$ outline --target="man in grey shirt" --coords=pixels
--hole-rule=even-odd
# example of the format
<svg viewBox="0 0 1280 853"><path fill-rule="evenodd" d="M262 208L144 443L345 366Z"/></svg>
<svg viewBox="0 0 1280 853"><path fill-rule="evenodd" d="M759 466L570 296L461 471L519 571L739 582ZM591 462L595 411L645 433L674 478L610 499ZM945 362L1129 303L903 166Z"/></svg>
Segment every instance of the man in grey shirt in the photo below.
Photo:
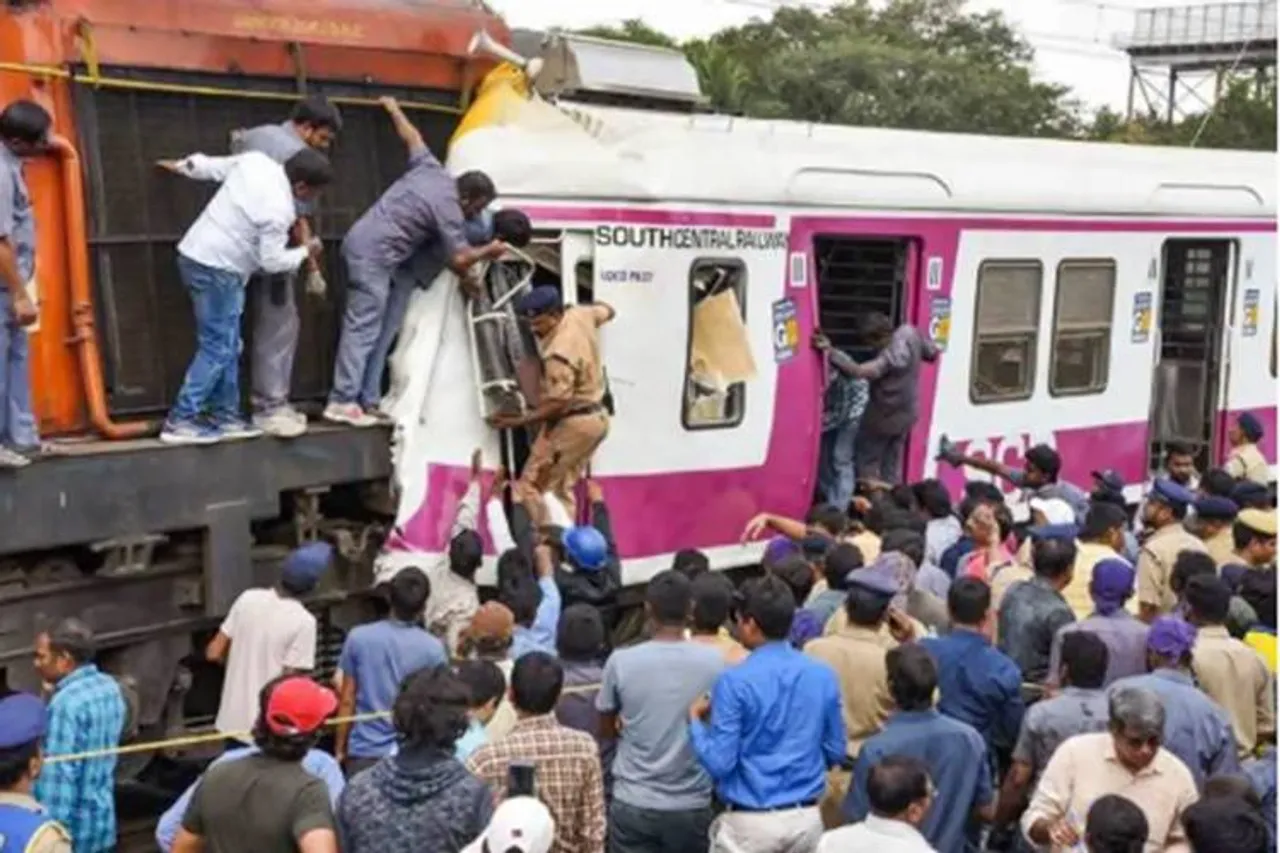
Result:
<svg viewBox="0 0 1280 853"><path fill-rule="evenodd" d="M646 612L654 627L651 641L615 652L607 662L597 702L603 736L619 738L613 769L613 797L608 816L608 850L612 853L705 853L713 815L711 810L712 782L696 758L689 740L688 710L695 700L707 693L726 664L717 648L685 640L685 625L692 601L691 582L677 571L667 570L652 578L646 591Z"/></svg>
<svg viewBox="0 0 1280 853"><path fill-rule="evenodd" d="M1014 821L1053 754L1064 741L1076 735L1107 730L1109 720L1108 695L1103 685L1108 662L1108 649L1101 639L1092 634L1080 632L1066 638L1062 652L1062 670L1054 676L1063 685L1059 693L1028 707L1012 756L1012 765L1002 785L997 814L997 824Z"/></svg>
<svg viewBox="0 0 1280 853"><path fill-rule="evenodd" d="M29 371L29 340L27 328L38 322L37 306L28 288L35 274L36 244L34 211L22 171L21 159L37 152L45 143L51 123L50 115L35 102L20 100L9 104L0 114L0 468L20 468L30 463L29 455L40 451L40 443L36 419L32 411Z"/></svg>
<svg viewBox="0 0 1280 853"><path fill-rule="evenodd" d="M432 244L438 244L447 266L462 276L478 261L498 259L506 247L496 240L479 247L471 247L466 237L465 220L477 217L494 199L496 192L490 177L479 171L466 172L454 180L429 150L421 134L407 118L394 98L381 99L409 153L408 170L390 186L348 231L342 247L349 283L331 393L324 414L326 420L362 427L376 424L378 419L361 407L360 399L372 355L380 337L394 275L400 267Z"/></svg>
<svg viewBox="0 0 1280 853"><path fill-rule="evenodd" d="M266 433L280 437L296 437L306 430L306 417L291 407L289 400L293 365L299 338L300 320L295 299L295 273L275 275L258 274L251 288L253 332L251 362L253 423ZM282 164L307 147L326 152L341 129L341 116L336 107L324 99L308 99L296 105L288 121L231 132L231 154L257 151ZM294 245L305 245L313 234L308 217L312 212L310 203L298 202L298 218L291 236ZM323 293L324 281L314 260L310 260L302 267L310 290Z"/></svg>
<svg viewBox="0 0 1280 853"><path fill-rule="evenodd" d="M820 351L828 352L832 366L850 376L870 381L870 399L859 428L855 450L855 467L860 477L894 484L904 481L903 456L906 439L919 417L919 376L921 362L934 362L940 352L935 344L912 325L904 324L895 329L886 315L875 313L864 318L861 331L866 344L879 352L870 361L859 363L830 345L829 339L819 331L815 336L812 344Z"/></svg>

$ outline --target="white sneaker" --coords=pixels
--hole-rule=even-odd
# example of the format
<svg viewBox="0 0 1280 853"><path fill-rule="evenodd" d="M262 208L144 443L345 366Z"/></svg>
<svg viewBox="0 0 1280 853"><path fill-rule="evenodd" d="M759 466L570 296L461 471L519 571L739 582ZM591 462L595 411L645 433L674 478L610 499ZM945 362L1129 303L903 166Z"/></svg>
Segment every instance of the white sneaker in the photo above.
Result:
<svg viewBox="0 0 1280 853"><path fill-rule="evenodd" d="M268 435L280 438L295 438L304 434L307 428L306 418L296 411L285 409L281 409L270 413L253 415L253 424Z"/></svg>
<svg viewBox="0 0 1280 853"><path fill-rule="evenodd" d="M0 468L15 469L23 468L31 464L31 460L27 457L7 447L0 445Z"/></svg>
<svg viewBox="0 0 1280 853"><path fill-rule="evenodd" d="M345 424L356 427L370 427L378 424L378 420L366 414L358 404L352 403L347 404L335 403L329 403L323 413L323 418L328 421Z"/></svg>

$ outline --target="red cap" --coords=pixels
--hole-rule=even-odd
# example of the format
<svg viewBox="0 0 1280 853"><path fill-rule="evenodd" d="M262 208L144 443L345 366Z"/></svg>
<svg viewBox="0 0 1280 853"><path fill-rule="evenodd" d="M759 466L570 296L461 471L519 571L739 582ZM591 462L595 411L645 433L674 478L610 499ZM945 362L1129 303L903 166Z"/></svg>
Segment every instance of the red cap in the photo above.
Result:
<svg viewBox="0 0 1280 853"><path fill-rule="evenodd" d="M267 703L265 724L272 733L284 736L312 734L337 710L338 700L334 692L303 675L282 680L273 689Z"/></svg>

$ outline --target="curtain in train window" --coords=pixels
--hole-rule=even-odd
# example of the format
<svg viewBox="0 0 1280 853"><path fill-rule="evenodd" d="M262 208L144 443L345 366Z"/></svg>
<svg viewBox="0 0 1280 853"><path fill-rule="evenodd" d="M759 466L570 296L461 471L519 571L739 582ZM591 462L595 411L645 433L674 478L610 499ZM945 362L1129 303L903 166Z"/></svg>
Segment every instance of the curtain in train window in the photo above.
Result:
<svg viewBox="0 0 1280 853"><path fill-rule="evenodd" d="M746 382L755 377L756 369L748 338L745 313L747 278L745 266L738 260L696 260L691 269L689 284L690 329L686 363L682 423L686 429L733 427L741 423L744 415Z"/></svg>
<svg viewBox="0 0 1280 853"><path fill-rule="evenodd" d="M975 404L1027 399L1031 396L1034 386L1037 340L1044 267L1036 260L995 260L984 262L978 271L973 351L972 355L970 397Z"/></svg>
<svg viewBox="0 0 1280 853"><path fill-rule="evenodd" d="M1058 396L1102 393L1108 384L1116 273L1116 264L1110 260L1064 260L1058 268L1050 368L1050 394Z"/></svg>

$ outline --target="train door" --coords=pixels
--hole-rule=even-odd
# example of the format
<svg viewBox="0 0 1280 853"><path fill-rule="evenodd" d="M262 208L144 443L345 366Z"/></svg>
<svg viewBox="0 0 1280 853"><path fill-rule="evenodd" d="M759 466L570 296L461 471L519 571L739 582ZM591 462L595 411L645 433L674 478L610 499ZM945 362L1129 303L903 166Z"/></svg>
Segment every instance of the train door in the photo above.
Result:
<svg viewBox="0 0 1280 853"><path fill-rule="evenodd" d="M1160 470L1169 444L1181 444L1191 448L1201 471L1211 466L1216 437L1218 401L1224 387L1222 383L1226 321L1225 310L1234 275L1236 249L1233 240L1172 239L1165 242L1162 259L1163 281L1157 331L1152 400L1148 431L1149 471Z"/></svg>
<svg viewBox="0 0 1280 853"><path fill-rule="evenodd" d="M862 322L869 314L880 313L889 317L895 327L911 315L906 301L911 289L906 284L913 279L918 261L915 241L909 238L881 236L817 234L813 240L814 263L816 274L819 325L835 346L861 362L876 355L862 334ZM912 454L909 446L903 454L904 463Z"/></svg>
<svg viewBox="0 0 1280 853"><path fill-rule="evenodd" d="M473 309L473 341L478 359L481 405L487 414L502 408L505 400L515 400L517 405L527 408L537 406L541 377L541 364L536 341L526 323L516 320L509 310L519 293L506 297L507 287L520 289L548 285L560 289L565 306L592 301L593 245L589 231L539 231L526 250L507 262L505 276L489 276L489 284L494 304ZM501 448L503 466L518 477L528 457L532 436L524 429L504 431ZM486 353L493 348L480 333L486 322L501 323L513 339L500 344L511 360Z"/></svg>

